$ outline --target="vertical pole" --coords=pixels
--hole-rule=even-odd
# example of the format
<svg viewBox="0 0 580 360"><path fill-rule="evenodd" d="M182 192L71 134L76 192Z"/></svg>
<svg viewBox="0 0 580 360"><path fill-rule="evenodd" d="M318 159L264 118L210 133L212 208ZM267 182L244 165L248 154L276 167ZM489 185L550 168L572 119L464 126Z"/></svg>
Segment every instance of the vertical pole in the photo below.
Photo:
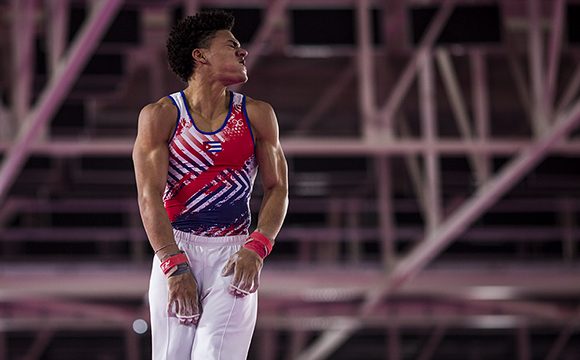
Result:
<svg viewBox="0 0 580 360"><path fill-rule="evenodd" d="M553 0L553 8L552 27L548 59L548 71L546 83L547 83L546 98L546 103L549 108L548 112L549 116L553 112L555 94L557 85L557 79L561 55L562 39L563 26L565 9L565 0Z"/></svg>
<svg viewBox="0 0 580 360"><path fill-rule="evenodd" d="M387 341L388 347L387 352L388 356L388 360L401 360L400 338L399 329L397 325L389 325L387 332Z"/></svg>
<svg viewBox="0 0 580 360"><path fill-rule="evenodd" d="M560 218L563 234L562 233L563 245L563 256L565 261L572 264L575 259L576 255L576 241L574 233L576 228L576 222L573 205L569 199L564 199L561 203Z"/></svg>
<svg viewBox="0 0 580 360"><path fill-rule="evenodd" d="M12 81L13 87L12 96L13 102L14 130L20 127L24 122L25 118L29 111L32 95L32 82L34 73L33 69L35 49L34 40L35 24L34 13L36 5L36 0L12 0L12 11L14 15L12 22L12 45L14 49L12 61Z"/></svg>
<svg viewBox="0 0 580 360"><path fill-rule="evenodd" d="M426 198L426 233L431 233L438 225L441 221L441 198L440 194L441 190L439 162L438 155L435 149L437 135L436 114L435 93L433 61L431 54L425 56L422 62L422 66L419 74L420 82L420 107L423 138L427 146L427 150L425 154L425 169L426 179L423 185L425 190Z"/></svg>
<svg viewBox="0 0 580 360"><path fill-rule="evenodd" d="M490 114L489 91L487 79L487 68L484 54L481 50L477 49L470 53L473 94L473 105L477 137L479 141L484 142L488 141L489 132ZM481 173L480 186L489 180L491 173L491 164L489 156L483 153L476 156L477 160L480 164Z"/></svg>
<svg viewBox="0 0 580 360"><path fill-rule="evenodd" d="M447 50L443 49L438 49L435 54L438 65L449 99L450 104L455 116L456 121L461 135L464 140L469 141L473 139L473 133L468 114L466 103L461 90L453 64L452 60ZM477 156L471 152L468 159L478 181L483 183L483 171L481 162L477 160Z"/></svg>
<svg viewBox="0 0 580 360"><path fill-rule="evenodd" d="M356 10L357 18L357 60L359 80L358 85L359 106L361 110L362 114L361 118L362 122L362 132L365 139L369 139L375 137L376 133L375 120L376 115L375 92L374 80L375 76L374 65L371 41L371 34L370 30L371 26L370 13L368 0L358 0Z"/></svg>
<svg viewBox="0 0 580 360"><path fill-rule="evenodd" d="M140 352L139 339L137 334L133 330L130 326L125 332L125 359L130 360L140 360Z"/></svg>
<svg viewBox="0 0 580 360"><path fill-rule="evenodd" d="M340 199L331 199L328 204L327 221L327 228L331 229L333 234L320 244L320 249L319 258L324 262L332 264L338 262L340 241L340 233L334 230L340 229L342 202Z"/></svg>
<svg viewBox="0 0 580 360"><path fill-rule="evenodd" d="M530 353L530 346L528 328L522 325L517 328L517 346L518 360L531 360Z"/></svg>
<svg viewBox="0 0 580 360"><path fill-rule="evenodd" d="M8 343L7 339L6 339L8 335L6 331L0 331L0 360L8 360Z"/></svg>
<svg viewBox="0 0 580 360"><path fill-rule="evenodd" d="M385 0L384 3L384 38L385 45L389 54L401 53L407 46L408 41L407 32L408 26L406 7L406 0Z"/></svg>
<svg viewBox="0 0 580 360"><path fill-rule="evenodd" d="M348 241L350 260L352 263L357 264L361 262L361 257L362 238L360 234L361 231L359 218L361 217L362 206L360 204L360 200L356 198L353 198L348 201L347 219L348 233Z"/></svg>
<svg viewBox="0 0 580 360"><path fill-rule="evenodd" d="M268 360L276 358L277 337L277 332L273 329L265 329L259 333L262 335L260 336L259 347L260 347L259 358L258 360Z"/></svg>
<svg viewBox="0 0 580 360"><path fill-rule="evenodd" d="M375 166L377 173L377 191L378 195L377 199L378 203L380 234L382 257L382 262L385 269L389 269L393 267L396 261L395 244L395 228L392 202L393 198L392 191L392 178L390 172L390 159L387 157L375 157Z"/></svg>
<svg viewBox="0 0 580 360"><path fill-rule="evenodd" d="M48 0L48 20L47 22L48 26L47 30L48 38L48 63L49 67L48 72L52 77L56 73L58 65L65 52L67 42L68 30L68 22L69 0Z"/></svg>
<svg viewBox="0 0 580 360"><path fill-rule="evenodd" d="M302 330L296 329L291 332L290 337L291 335L290 342L290 348L286 350L287 356L285 360L291 360L296 359L302 349L303 349L307 342L308 335L306 330Z"/></svg>
<svg viewBox="0 0 580 360"><path fill-rule="evenodd" d="M546 130L546 123L547 115L545 90L543 50L540 8L540 0L528 0L529 23L528 24L528 52L530 67L530 76L532 88L532 102L534 109L532 112L532 125L536 136L538 136Z"/></svg>

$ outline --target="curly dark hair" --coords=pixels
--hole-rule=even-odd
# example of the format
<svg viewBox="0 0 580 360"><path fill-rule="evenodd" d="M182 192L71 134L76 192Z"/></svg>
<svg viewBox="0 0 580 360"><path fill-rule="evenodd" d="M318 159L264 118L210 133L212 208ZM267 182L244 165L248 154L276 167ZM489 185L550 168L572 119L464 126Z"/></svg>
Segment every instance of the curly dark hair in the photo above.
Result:
<svg viewBox="0 0 580 360"><path fill-rule="evenodd" d="M192 57L192 51L197 48L205 48L218 30L231 30L234 24L234 17L231 13L221 10L207 10L185 18L176 24L172 29L169 35L166 46L168 54L168 60L171 70L185 82L187 82L193 73L196 65Z"/></svg>

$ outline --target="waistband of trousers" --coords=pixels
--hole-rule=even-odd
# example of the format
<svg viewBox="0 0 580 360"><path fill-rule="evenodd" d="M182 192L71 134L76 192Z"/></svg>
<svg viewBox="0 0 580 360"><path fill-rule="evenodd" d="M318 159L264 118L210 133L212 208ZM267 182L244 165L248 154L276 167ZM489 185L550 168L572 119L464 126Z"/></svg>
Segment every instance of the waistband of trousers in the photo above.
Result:
<svg viewBox="0 0 580 360"><path fill-rule="evenodd" d="M178 244L190 244L194 245L215 246L240 245L244 243L248 236L249 235L238 235L228 236L214 237L202 236L191 233L173 229L174 237Z"/></svg>

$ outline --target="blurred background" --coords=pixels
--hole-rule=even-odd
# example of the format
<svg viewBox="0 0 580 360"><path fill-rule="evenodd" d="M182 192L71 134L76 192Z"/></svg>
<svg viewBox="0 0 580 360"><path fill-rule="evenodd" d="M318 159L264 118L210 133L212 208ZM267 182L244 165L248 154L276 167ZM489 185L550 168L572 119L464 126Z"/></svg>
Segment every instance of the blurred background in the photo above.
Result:
<svg viewBox="0 0 580 360"><path fill-rule="evenodd" d="M144 105L185 87L169 70L165 58L165 39L173 22L206 7L231 10L236 16L235 34L248 51L249 82L236 90L271 103L276 110L290 170L290 208L284 227L262 273L259 316L249 358L259 360L369 359L414 360L580 359L580 226L580 131L580 1L574 0L205 0L0 0L0 359L58 359L151 359L146 296L152 256L138 213L131 157L138 113ZM262 188L257 183L252 206L255 220Z"/></svg>

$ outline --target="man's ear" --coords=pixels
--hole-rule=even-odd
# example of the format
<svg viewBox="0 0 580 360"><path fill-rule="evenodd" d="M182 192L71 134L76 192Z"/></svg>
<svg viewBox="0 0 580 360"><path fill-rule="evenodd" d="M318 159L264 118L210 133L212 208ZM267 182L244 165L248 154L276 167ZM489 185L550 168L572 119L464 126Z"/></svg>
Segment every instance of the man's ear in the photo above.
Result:
<svg viewBox="0 0 580 360"><path fill-rule="evenodd" d="M201 49L197 48L192 51L192 56L194 60L195 61L201 63L207 63L207 60L204 53Z"/></svg>

